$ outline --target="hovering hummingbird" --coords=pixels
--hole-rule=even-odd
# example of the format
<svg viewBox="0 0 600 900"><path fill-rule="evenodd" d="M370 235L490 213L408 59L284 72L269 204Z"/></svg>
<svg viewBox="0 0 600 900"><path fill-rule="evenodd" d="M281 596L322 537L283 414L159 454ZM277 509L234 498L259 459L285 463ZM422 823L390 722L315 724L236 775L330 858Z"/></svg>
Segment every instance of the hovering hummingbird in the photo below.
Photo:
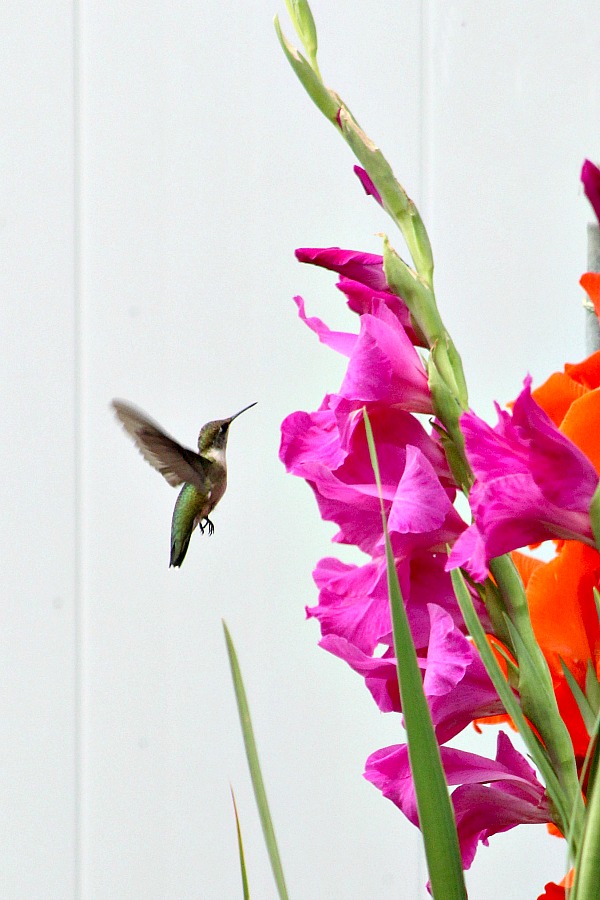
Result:
<svg viewBox="0 0 600 900"><path fill-rule="evenodd" d="M131 436L142 455L174 487L184 484L176 501L172 519L170 566L179 567L184 560L192 533L197 525L202 534L207 526L211 536L215 527L209 516L226 491L227 481L226 448L229 428L233 420L257 403L252 403L231 417L206 423L200 430L198 440L198 453L180 445L139 409L121 400L113 400L112 405L126 432Z"/></svg>

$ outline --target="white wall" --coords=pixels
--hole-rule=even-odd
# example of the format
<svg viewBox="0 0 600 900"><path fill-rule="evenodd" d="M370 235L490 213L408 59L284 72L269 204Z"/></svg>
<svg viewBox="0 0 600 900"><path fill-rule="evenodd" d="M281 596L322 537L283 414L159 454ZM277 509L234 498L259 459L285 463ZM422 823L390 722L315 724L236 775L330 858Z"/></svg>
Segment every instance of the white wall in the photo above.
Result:
<svg viewBox="0 0 600 900"><path fill-rule="evenodd" d="M237 792L253 897L275 897L248 780L222 636L221 616L231 627L244 673L290 891L295 899L425 898L419 836L360 775L367 754L400 738L399 721L379 715L359 678L316 647L317 625L304 622L303 607L315 601L311 567L332 549L307 487L284 474L277 458L279 421L294 408L311 409L340 382L341 364L298 322L290 296L303 292L309 311L345 328L350 322L330 277L294 263L294 246L335 244L378 252L376 235L391 225L355 182L349 151L306 98L278 48L271 22L284 3L96 2L89 0L6 0L0 7L0 230L2 467L0 517L0 894L4 900L178 900L241 897L229 783ZM583 156L600 157L600 20L595 2L416 2L315 0L323 72L385 152L426 218L434 244L438 300L465 362L474 407L483 412L515 395L527 370L539 381L566 361L582 358L584 329L577 281L585 266L587 207L577 179ZM192 446L200 424L258 399L259 405L233 425L229 451L230 489L215 516L213 538L195 536L182 571L168 570L169 523L175 493L135 454L108 411L113 395L132 399ZM540 827L496 837L479 853L468 881L475 900L535 898L547 880L562 877L563 847ZM494 739L471 736L467 746L490 749Z"/></svg>

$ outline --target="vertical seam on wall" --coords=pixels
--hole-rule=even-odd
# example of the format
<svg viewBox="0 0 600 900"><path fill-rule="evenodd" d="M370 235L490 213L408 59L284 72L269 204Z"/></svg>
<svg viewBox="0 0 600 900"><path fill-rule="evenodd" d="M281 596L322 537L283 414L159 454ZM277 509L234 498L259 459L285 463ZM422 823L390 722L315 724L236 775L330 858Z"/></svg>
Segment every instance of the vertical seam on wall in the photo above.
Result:
<svg viewBox="0 0 600 900"><path fill-rule="evenodd" d="M428 96L429 82L428 59L428 41L426 7L428 0L420 0L419 7L419 54L418 65L419 79L418 130L419 152L419 201L418 206L421 217L427 228L429 208L427 192L427 177L426 172L428 160L427 146L428 130ZM423 887L428 878L428 874L423 841L419 841L417 859L417 882L422 896L426 896Z"/></svg>
<svg viewBox="0 0 600 900"><path fill-rule="evenodd" d="M430 99L429 92L430 88L429 51L429 25L427 13L427 0L420 0L419 9L419 156L420 160L419 175L419 208L422 219L427 226L430 212L429 179L430 150L428 142L430 135Z"/></svg>
<svg viewBox="0 0 600 900"><path fill-rule="evenodd" d="M74 417L74 526L75 530L73 620L74 654L74 842L73 895L78 900L82 897L83 868L82 849L82 766L83 762L82 719L83 578L82 501L83 484L82 387L83 364L82 358L82 282L81 237L82 212L81 195L81 29L80 0L73 0L72 13L73 78L73 301L74 341L74 380L73 395Z"/></svg>

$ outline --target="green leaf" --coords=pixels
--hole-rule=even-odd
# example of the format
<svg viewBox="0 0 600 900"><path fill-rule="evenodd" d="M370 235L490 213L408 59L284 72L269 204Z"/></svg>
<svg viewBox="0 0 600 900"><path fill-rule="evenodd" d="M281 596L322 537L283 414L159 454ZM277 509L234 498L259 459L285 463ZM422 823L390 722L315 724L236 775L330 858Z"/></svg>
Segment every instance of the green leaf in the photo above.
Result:
<svg viewBox="0 0 600 900"><path fill-rule="evenodd" d="M233 789L230 785L231 794L234 810L238 845L238 849L240 864L244 900L249 900L250 896L246 870L245 860L242 837L238 811Z"/></svg>
<svg viewBox="0 0 600 900"><path fill-rule="evenodd" d="M400 695L408 741L409 758L416 796L419 820L424 843L432 893L434 900L467 900L454 813L447 787L438 744L423 687L421 673L401 593L383 505L380 476L372 430L366 409L362 408L371 460L379 493L385 539L389 594Z"/></svg>
<svg viewBox="0 0 600 900"><path fill-rule="evenodd" d="M390 165L379 148L360 126L342 99L335 95L338 101L339 109L337 120L343 136L361 165L364 167L379 193L384 207L400 230L406 242L419 277L431 288L433 281L433 272L434 266L431 246L425 226L415 205L404 188L397 180Z"/></svg>
<svg viewBox="0 0 600 900"><path fill-rule="evenodd" d="M595 586L593 589L593 594L599 621L600 623L600 592Z"/></svg>
<svg viewBox="0 0 600 900"><path fill-rule="evenodd" d="M600 686L592 660L588 659L586 674L586 697L595 715L600 711Z"/></svg>
<svg viewBox="0 0 600 900"><path fill-rule="evenodd" d="M252 783L266 845L280 900L288 900L287 890L271 817L257 751L246 694L236 653L227 625L223 621L223 626L241 726Z"/></svg>
<svg viewBox="0 0 600 900"><path fill-rule="evenodd" d="M594 493L591 503L589 512L592 530L594 537L596 548L600 550L600 482Z"/></svg>
<svg viewBox="0 0 600 900"><path fill-rule="evenodd" d="M519 669L518 690L523 711L525 715L538 729L545 740L546 732L537 723L542 722L546 727L549 711L557 703L551 682L541 678L539 669L536 665L536 660L531 652L532 646L524 640L522 630L518 629L511 619L506 615L506 622L517 659ZM572 744L569 735L569 747L568 754L573 763L573 773L576 772L574 761ZM551 753L555 748L548 746L548 757L552 760ZM539 646L535 643L535 649ZM531 636L535 639L531 631Z"/></svg>
<svg viewBox="0 0 600 900"><path fill-rule="evenodd" d="M559 657L560 663L567 682L584 722L588 735L591 735L595 724L596 715L583 691L581 689L573 675L562 658L563 657Z"/></svg>
<svg viewBox="0 0 600 900"><path fill-rule="evenodd" d="M570 900L596 900L600 883L600 779L595 777L588 793L583 836L575 862L575 878Z"/></svg>

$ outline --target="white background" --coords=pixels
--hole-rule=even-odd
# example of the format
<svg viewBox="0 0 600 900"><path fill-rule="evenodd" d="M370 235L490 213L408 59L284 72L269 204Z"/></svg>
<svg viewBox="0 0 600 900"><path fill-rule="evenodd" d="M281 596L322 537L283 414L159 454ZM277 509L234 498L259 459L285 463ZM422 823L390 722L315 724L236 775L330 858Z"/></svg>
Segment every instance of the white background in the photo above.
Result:
<svg viewBox="0 0 600 900"><path fill-rule="evenodd" d="M277 458L280 420L295 408L315 409L325 392L339 388L343 363L298 322L291 296L302 292L310 312L343 329L355 327L329 274L296 264L294 247L333 245L378 252L383 229L403 248L389 221L355 181L349 150L308 100L280 52L271 23L278 11L291 38L283 2L6 0L0 5L0 227L2 473L0 500L0 894L4 900L181 900L241 897L230 783L237 793L253 898L275 897L251 793L222 638L221 616L231 627L244 673L290 893L297 900L409 900L426 896L418 832L360 776L368 753L402 739L399 718L380 715L358 676L317 648L318 625L304 620L304 607L317 599L310 571L329 552L333 528L320 522L309 488L285 474ZM421 208L433 241L439 304L464 359L474 407L483 414L516 395L528 370L536 382L584 353L579 276L585 268L585 227L590 215L578 181L582 159L600 157L600 19L596 2L404 2L314 0L324 78L341 93ZM182 570L168 569L170 515L176 494L137 456L108 411L114 395L134 401L190 446L202 422L259 402L231 428L229 491L215 515L215 536L194 536ZM537 827L501 834L480 850L468 879L473 900L533 898L564 870L564 846ZM493 750L494 735L462 741L473 750Z"/></svg>

